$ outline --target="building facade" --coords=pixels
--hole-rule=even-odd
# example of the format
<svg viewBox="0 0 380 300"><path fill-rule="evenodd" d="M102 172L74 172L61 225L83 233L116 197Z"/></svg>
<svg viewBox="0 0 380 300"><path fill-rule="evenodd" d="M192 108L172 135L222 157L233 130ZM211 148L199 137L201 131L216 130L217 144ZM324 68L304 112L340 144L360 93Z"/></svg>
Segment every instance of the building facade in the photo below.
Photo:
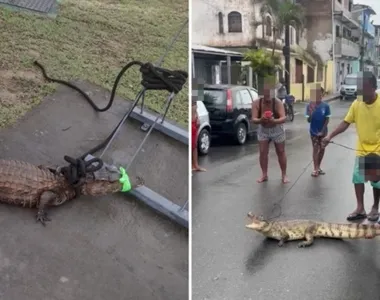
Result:
<svg viewBox="0 0 380 300"><path fill-rule="evenodd" d="M294 0L305 8L306 22L303 32L299 32L294 28L290 29L291 58L290 69L291 92L297 100L309 100L310 85L317 82L321 84L327 92L334 93L338 91L342 82L347 74L355 72L360 59L361 23L360 17L363 13L353 15L354 7L353 0ZM274 43L277 52L281 55L284 44L284 37L274 40L272 32L272 19L270 15L261 16L260 11L263 0L252 1L234 0L192 0L192 34L193 43L212 47L221 48L242 53L255 47L264 48L270 51ZM364 19L367 47L370 47L372 24L368 23L368 14ZM366 52L367 57L372 55ZM252 82L251 78L246 82Z"/></svg>
<svg viewBox="0 0 380 300"><path fill-rule="evenodd" d="M372 15L376 14L371 7L359 4L355 4L353 7L353 11L352 15L354 19L360 24L359 28L353 31L353 37L356 43L360 44L361 52L358 58L355 62L353 72L360 72L360 64L361 56L363 56L363 69L366 71L371 71L375 73L375 68L377 73L376 59L375 34L375 27L372 23L370 19Z"/></svg>

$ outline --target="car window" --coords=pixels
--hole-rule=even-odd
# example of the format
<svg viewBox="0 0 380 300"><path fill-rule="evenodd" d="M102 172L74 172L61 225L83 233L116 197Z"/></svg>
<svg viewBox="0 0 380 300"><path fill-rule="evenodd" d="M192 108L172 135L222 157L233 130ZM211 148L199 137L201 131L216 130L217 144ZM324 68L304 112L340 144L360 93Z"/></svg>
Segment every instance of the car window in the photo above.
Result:
<svg viewBox="0 0 380 300"><path fill-rule="evenodd" d="M241 96L239 92L240 91L236 91L234 97L234 101L235 105L241 108L242 104L243 106L243 101Z"/></svg>
<svg viewBox="0 0 380 300"><path fill-rule="evenodd" d="M197 101L197 112L199 116L207 115L208 112L205 106L202 101Z"/></svg>
<svg viewBox="0 0 380 300"><path fill-rule="evenodd" d="M242 99L242 101L244 105L251 104L253 100L252 99L248 90L247 89L243 89L239 91L239 93Z"/></svg>
<svg viewBox="0 0 380 300"><path fill-rule="evenodd" d="M251 90L251 88L249 91L251 95L253 100L255 100L259 98L258 94L255 90Z"/></svg>
<svg viewBox="0 0 380 300"><path fill-rule="evenodd" d="M346 85L357 85L357 78L353 77L349 77L351 78L345 78L344 83Z"/></svg>
<svg viewBox="0 0 380 300"><path fill-rule="evenodd" d="M217 105L224 104L226 101L226 92L223 90L204 90L204 98L203 103L204 101L205 105Z"/></svg>

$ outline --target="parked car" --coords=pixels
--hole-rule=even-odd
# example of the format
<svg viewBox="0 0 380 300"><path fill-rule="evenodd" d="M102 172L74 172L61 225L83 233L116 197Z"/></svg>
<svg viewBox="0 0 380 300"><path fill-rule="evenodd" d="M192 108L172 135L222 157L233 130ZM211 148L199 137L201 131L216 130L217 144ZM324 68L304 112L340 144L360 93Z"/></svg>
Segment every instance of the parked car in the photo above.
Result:
<svg viewBox="0 0 380 300"><path fill-rule="evenodd" d="M357 73L353 73L355 74L348 74L345 78L343 82L341 83L340 94L340 98L341 100L345 100L349 99L353 100L357 98Z"/></svg>
<svg viewBox="0 0 380 300"><path fill-rule="evenodd" d="M256 89L247 86L229 85L208 85L204 84L204 97L203 101L209 113L210 122L212 130L212 134L218 136L228 136L234 138L237 143L241 145L245 144L248 135L256 131L258 126L252 122L252 102L258 98L258 93Z"/></svg>
<svg viewBox="0 0 380 300"><path fill-rule="evenodd" d="M203 102L201 101L197 101L197 111L200 124L200 125L198 129L198 139L197 143L198 149L198 153L201 155L206 155L208 154L211 142L211 127L209 118L209 114Z"/></svg>

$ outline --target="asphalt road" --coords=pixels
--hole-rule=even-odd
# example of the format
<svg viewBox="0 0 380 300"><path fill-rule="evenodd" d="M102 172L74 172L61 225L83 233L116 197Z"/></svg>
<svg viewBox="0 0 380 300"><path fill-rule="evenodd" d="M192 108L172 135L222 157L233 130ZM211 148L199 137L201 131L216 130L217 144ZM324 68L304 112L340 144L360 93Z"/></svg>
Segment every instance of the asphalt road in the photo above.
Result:
<svg viewBox="0 0 380 300"><path fill-rule="evenodd" d="M292 183L285 185L281 184L279 167L272 145L270 155L269 183L257 184L256 180L261 173L258 161L257 146L253 140L243 147L228 145L219 145L212 148L208 156L200 160L201 164L208 172L193 175L192 269L193 299L198 300L213 299L267 299L302 300L307 299L342 300L354 300L378 297L380 290L380 244L378 240L347 240L317 239L312 247L304 249L297 248L297 242L291 242L282 248L277 247L277 242L267 240L259 234L244 227L248 222L246 215L249 211L269 217L279 216L279 220L301 218L335 222L346 222L346 217L355 207L355 198L351 177L355 152L332 144L328 147L323 165L326 175L315 178L311 177L311 146L305 121L300 113L293 123L286 125L289 136L286 149L288 156L288 173ZM330 102L333 115L330 128L335 126L344 116L350 103ZM351 147L355 146L355 128L349 128L347 132L336 138L335 141ZM369 185L366 185L366 207L368 211L372 203L372 193Z"/></svg>

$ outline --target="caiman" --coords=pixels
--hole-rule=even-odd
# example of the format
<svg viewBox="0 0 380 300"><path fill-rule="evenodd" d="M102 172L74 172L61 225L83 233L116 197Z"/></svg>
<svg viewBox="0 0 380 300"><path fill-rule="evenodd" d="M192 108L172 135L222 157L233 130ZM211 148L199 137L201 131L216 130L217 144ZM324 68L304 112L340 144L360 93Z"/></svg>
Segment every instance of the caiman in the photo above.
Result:
<svg viewBox="0 0 380 300"><path fill-rule="evenodd" d="M116 167L105 164L101 169L91 173L86 174L81 185L77 188L70 184L62 174L54 172L51 168L40 165L39 167L26 162L14 160L0 160L0 202L31 208L37 208L36 220L44 225L46 221L51 221L47 214L47 207L52 206L59 206L81 195L100 196L121 191L122 187L120 180L120 172ZM138 177L130 179L132 189L144 184L142 178Z"/></svg>
<svg viewBox="0 0 380 300"><path fill-rule="evenodd" d="M359 224L355 223L347 224L342 224L323 222L308 220L296 220L274 221L267 221L261 216L256 216L249 211L248 216L252 222L244 227L252 229L260 233L269 238L274 239L279 241L278 246L283 246L287 241L300 240L305 240L298 244L298 247L307 247L312 245L315 238L322 237L340 239L359 239L363 238L370 239L380 235L380 224Z"/></svg>

